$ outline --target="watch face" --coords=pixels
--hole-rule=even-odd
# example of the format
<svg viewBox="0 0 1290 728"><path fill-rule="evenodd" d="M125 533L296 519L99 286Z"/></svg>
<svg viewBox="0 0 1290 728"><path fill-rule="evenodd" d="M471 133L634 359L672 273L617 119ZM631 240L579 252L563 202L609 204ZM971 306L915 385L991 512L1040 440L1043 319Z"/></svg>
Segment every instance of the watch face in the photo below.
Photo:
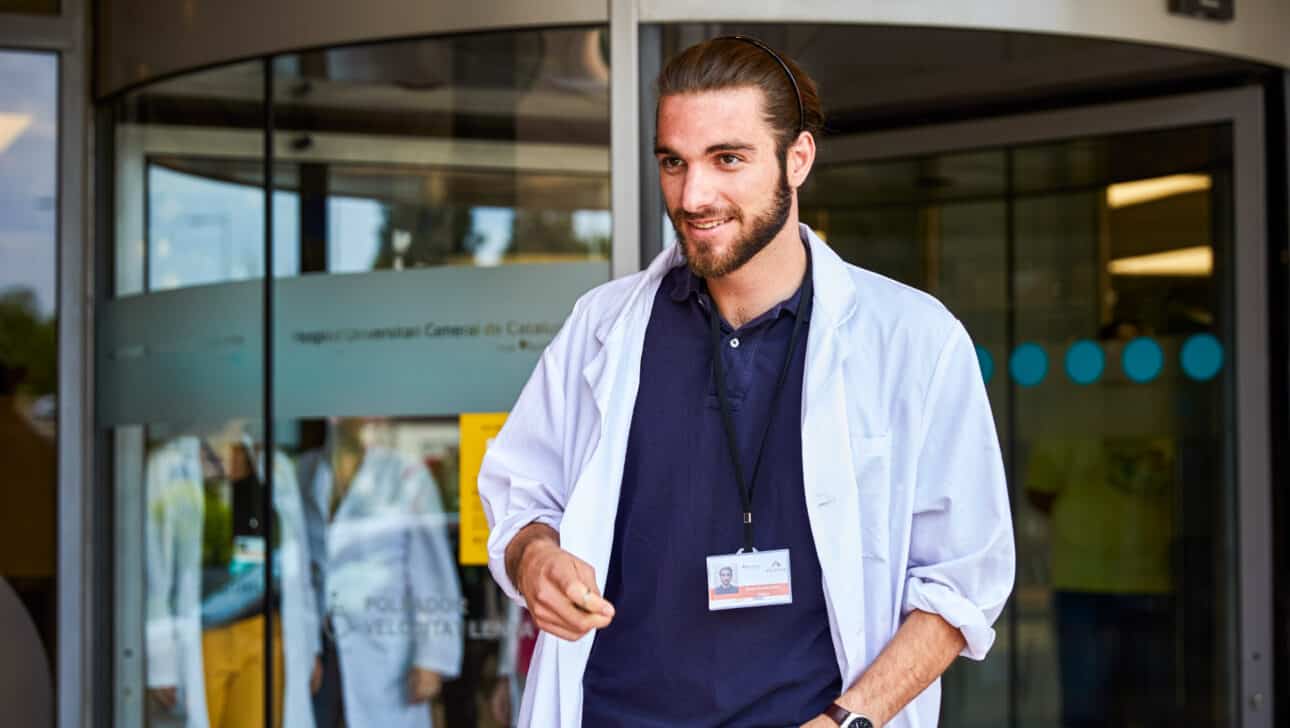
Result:
<svg viewBox="0 0 1290 728"><path fill-rule="evenodd" d="M854 717L844 728L873 728L872 722L866 718L862 717Z"/></svg>

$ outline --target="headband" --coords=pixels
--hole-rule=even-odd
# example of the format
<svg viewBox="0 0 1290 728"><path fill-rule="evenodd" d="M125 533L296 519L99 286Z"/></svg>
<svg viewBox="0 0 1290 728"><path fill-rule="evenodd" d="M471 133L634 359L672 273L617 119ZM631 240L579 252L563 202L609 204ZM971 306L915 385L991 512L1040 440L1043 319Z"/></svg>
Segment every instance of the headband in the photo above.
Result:
<svg viewBox="0 0 1290 728"><path fill-rule="evenodd" d="M735 40L748 43L758 48L766 53L776 61L784 71L790 82L795 93L799 110L799 120L798 133L805 130L805 115L804 104L799 86L794 74L780 55L769 46L758 39L742 35L730 35L716 38L713 40Z"/></svg>

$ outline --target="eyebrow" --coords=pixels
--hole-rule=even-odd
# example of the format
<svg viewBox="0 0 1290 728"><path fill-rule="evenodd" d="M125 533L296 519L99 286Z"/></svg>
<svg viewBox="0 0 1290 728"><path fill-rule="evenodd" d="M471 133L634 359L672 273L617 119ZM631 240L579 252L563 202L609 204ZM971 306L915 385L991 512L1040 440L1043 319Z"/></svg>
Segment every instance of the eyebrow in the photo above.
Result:
<svg viewBox="0 0 1290 728"><path fill-rule="evenodd" d="M721 152L744 151L755 151L755 146L751 144L742 142L723 142L708 146L703 154L709 155ZM669 147L662 145L656 145L655 150L655 155L680 156L677 152Z"/></svg>

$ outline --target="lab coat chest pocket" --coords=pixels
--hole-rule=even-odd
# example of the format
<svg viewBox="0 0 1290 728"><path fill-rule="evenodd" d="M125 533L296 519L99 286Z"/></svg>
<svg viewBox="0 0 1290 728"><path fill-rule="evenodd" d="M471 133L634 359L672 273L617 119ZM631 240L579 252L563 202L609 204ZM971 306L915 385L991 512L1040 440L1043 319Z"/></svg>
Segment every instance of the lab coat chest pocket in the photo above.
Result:
<svg viewBox="0 0 1290 728"><path fill-rule="evenodd" d="M892 448L890 432L878 435L852 434L852 456L859 502L863 558L888 561L891 515L891 472Z"/></svg>

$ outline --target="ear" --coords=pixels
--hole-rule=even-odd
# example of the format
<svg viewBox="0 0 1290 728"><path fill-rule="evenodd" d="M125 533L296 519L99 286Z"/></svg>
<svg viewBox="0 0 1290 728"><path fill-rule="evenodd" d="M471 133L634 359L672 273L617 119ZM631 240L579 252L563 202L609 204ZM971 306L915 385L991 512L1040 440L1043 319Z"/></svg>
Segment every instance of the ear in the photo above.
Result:
<svg viewBox="0 0 1290 728"><path fill-rule="evenodd" d="M802 131L787 150L786 173L789 185L794 189L799 188L806 180L813 166L816 154L816 147L813 134L809 131Z"/></svg>

